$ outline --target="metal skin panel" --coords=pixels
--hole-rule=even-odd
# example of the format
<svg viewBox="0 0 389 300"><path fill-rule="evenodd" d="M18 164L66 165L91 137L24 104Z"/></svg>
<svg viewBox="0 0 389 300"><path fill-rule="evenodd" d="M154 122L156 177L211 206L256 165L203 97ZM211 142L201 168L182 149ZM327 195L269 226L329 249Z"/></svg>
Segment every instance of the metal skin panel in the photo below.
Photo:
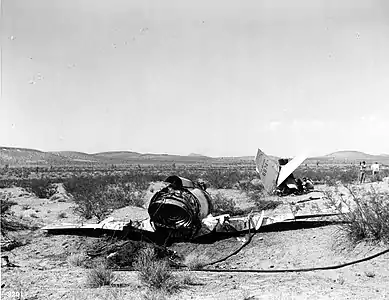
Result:
<svg viewBox="0 0 389 300"><path fill-rule="evenodd" d="M209 200L202 190L196 188L192 190L189 191L197 198L200 204L200 210L199 215L200 219L202 219L209 215L211 213L211 209L210 205Z"/></svg>
<svg viewBox="0 0 389 300"><path fill-rule="evenodd" d="M267 192L272 193L276 187L276 181L279 173L278 171L279 167L277 162L276 162L270 158L263 152L259 149L258 150L257 154L255 158L256 170L258 173L264 187Z"/></svg>

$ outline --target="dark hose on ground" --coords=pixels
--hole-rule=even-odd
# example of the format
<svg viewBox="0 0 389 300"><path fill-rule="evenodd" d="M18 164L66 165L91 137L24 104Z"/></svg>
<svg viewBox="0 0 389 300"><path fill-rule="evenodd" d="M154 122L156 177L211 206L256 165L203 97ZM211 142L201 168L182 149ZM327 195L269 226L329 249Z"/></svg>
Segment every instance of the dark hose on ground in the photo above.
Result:
<svg viewBox="0 0 389 300"><path fill-rule="evenodd" d="M223 272L234 273L232 272L241 273L281 273L300 272L304 272L324 270L330 270L337 269L345 267L356 264L373 259L384 254L389 252L389 248L380 252L370 256L357 260L341 264L329 266L319 267L304 268L294 269L207 269L195 270L193 271L214 272Z"/></svg>
<svg viewBox="0 0 389 300"><path fill-rule="evenodd" d="M331 270L338 269L370 260L385 254L389 252L389 249L384 250L377 253L373 255L360 259L351 261L346 263L328 266L318 267L303 268L287 269L214 269L216 268L208 269L204 269L204 267L216 264L224 261L233 256L237 254L245 247L251 242L256 233L255 231L254 233L250 235L248 239L243 245L233 252L226 256L218 260L202 265L202 268L196 269L191 269L185 265L179 265L178 268L181 269L185 269L190 271L207 272L230 273L284 273L301 272L305 272L325 270ZM131 268L124 268L122 269L112 269L115 271L135 271ZM249 230L250 233L250 227Z"/></svg>

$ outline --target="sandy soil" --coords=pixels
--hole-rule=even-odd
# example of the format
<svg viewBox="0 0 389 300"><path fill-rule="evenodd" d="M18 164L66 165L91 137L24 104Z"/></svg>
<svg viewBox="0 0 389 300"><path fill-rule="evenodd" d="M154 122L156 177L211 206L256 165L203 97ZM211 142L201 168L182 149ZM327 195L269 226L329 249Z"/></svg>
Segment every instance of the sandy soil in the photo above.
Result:
<svg viewBox="0 0 389 300"><path fill-rule="evenodd" d="M176 294L168 297L172 299L389 299L389 253L375 259L345 268L335 270L293 273L264 274L258 273L211 273L199 271L191 272L194 284L185 287ZM85 244L95 238L74 236L49 236L39 229L32 232L19 232L17 237L30 243L1 254L8 256L10 261L19 266L15 268L1 267L1 299L146 299L149 292L141 285L136 272L114 272L117 278L113 287L90 289L85 287L86 270L80 267L73 267L68 264L67 258L70 254L82 251ZM318 226L321 223L309 222L303 224L297 223L286 226L264 230L256 234L251 243L240 252L226 261L214 266L219 269L284 269L334 265L371 255L385 249L383 245L360 244L354 248L340 235L337 225ZM16 216L21 216L38 225L81 221L74 211L74 205L69 198L62 196L49 199L38 199L20 189L14 188L0 191L10 193L12 199L19 204L12 208ZM232 237L209 244L175 243L171 248L182 256L191 255L210 261L223 257L241 246L246 236ZM118 219L142 219L148 216L145 209L128 207L113 212L112 216ZM305 214L326 208L320 199L300 205L299 214ZM224 190L223 193L234 198L241 207L250 205L249 200L237 190ZM274 214L290 212L290 203L304 200L304 196L282 198L285 204L275 210ZM378 184L374 184L376 188L389 191L388 181ZM308 196L319 196L321 193L313 193ZM365 185L363 189L368 189L371 185ZM178 277L183 273L177 272Z"/></svg>

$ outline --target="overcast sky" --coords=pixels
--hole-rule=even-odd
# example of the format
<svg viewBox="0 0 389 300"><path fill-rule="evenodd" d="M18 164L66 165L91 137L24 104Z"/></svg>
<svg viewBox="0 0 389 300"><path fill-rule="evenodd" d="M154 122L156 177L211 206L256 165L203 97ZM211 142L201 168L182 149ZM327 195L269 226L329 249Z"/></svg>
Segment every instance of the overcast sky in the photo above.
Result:
<svg viewBox="0 0 389 300"><path fill-rule="evenodd" d="M295 155L309 148L311 155L325 154L338 150L359 150L374 154L389 153L389 1L326 0L178 1L80 0L2 0L1 39L2 47L0 121L0 145L41 149L45 151L72 150L90 153L113 150L182 154L194 152L212 156L255 155L257 147L272 155Z"/></svg>

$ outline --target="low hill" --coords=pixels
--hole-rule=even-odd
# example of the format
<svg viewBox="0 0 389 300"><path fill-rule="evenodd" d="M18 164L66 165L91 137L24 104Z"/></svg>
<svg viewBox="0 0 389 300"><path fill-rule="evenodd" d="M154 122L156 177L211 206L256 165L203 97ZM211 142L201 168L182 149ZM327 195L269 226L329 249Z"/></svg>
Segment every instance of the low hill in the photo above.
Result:
<svg viewBox="0 0 389 300"><path fill-rule="evenodd" d="M389 164L389 155L385 154L377 155L373 155L358 151L337 151L324 156L314 157L309 158L308 161L319 161L323 163L358 163L362 161L366 161L366 163L378 162L382 164Z"/></svg>
<svg viewBox="0 0 389 300"><path fill-rule="evenodd" d="M180 164L207 163L223 164L230 163L253 163L254 156L226 157L217 157L215 158L193 153L187 156L164 154L145 153L145 154L129 151L117 151L103 152L91 154L81 152L71 151L43 152L39 150L23 148L0 147L0 165L20 166L29 165L54 165L111 164L143 164L176 163ZM318 161L325 164L342 163L357 163L364 160L369 164L376 161L382 164L389 164L389 155L385 154L379 155L372 155L357 151L338 151L324 156L308 158L306 162L314 163ZM269 155L272 159L276 160L279 158Z"/></svg>
<svg viewBox="0 0 389 300"><path fill-rule="evenodd" d="M137 152L125 151L112 151L108 152L101 152L93 154L94 157L111 160L131 160L139 158L142 154Z"/></svg>
<svg viewBox="0 0 389 300"><path fill-rule="evenodd" d="M64 164L69 163L69 159L65 157L56 154L50 153L45 152L33 149L19 148L4 147L0 147L0 164L4 165L8 164L9 165L17 165L40 164Z"/></svg>
<svg viewBox="0 0 389 300"><path fill-rule="evenodd" d="M192 157L208 157L202 154L195 153L191 153L187 156Z"/></svg>
<svg viewBox="0 0 389 300"><path fill-rule="evenodd" d="M46 152L33 149L4 147L0 147L0 165L20 166L29 165L65 165L88 164L147 164L170 163L196 163L210 161L213 159L205 156L185 156L165 154L156 154L148 153L144 154L136 152L126 151L115 151L90 154L81 152L71 151L60 151Z"/></svg>
<svg viewBox="0 0 389 300"><path fill-rule="evenodd" d="M335 159L346 159L353 160L370 159L374 158L374 156L363 152L355 151L339 151L332 153L325 156L327 157Z"/></svg>
<svg viewBox="0 0 389 300"><path fill-rule="evenodd" d="M69 151L59 151L57 152L47 152L47 154L51 154L56 155L70 161L77 162L98 162L99 160L94 156L93 155L81 152Z"/></svg>

